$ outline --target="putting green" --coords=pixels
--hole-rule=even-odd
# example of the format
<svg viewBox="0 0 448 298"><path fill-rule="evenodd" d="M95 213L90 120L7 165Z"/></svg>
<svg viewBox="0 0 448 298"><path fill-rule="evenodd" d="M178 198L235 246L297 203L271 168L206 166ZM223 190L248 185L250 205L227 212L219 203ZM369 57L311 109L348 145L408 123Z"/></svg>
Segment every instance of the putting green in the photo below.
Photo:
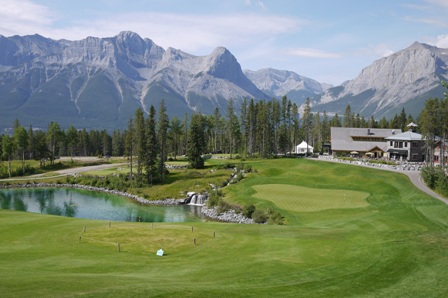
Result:
<svg viewBox="0 0 448 298"><path fill-rule="evenodd" d="M269 201L273 203L279 208L298 212L313 212L330 209L351 208L358 208L367 207L369 204L366 199L370 194L365 192L336 189L318 189L291 185L275 184L268 184L266 185L258 185L252 186L256 192L253 196L256 198Z"/></svg>

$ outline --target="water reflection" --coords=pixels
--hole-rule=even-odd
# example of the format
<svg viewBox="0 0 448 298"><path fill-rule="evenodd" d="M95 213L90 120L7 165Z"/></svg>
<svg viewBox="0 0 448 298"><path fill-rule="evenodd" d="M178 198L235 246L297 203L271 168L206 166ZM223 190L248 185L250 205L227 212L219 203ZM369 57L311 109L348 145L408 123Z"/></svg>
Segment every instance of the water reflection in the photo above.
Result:
<svg viewBox="0 0 448 298"><path fill-rule="evenodd" d="M176 222L201 221L200 209L195 206L141 206L125 198L108 194L83 190L64 188L30 188L28 189L12 189L0 190L0 205L2 209L6 209L64 216L71 217L108 220L119 221L142 222Z"/></svg>

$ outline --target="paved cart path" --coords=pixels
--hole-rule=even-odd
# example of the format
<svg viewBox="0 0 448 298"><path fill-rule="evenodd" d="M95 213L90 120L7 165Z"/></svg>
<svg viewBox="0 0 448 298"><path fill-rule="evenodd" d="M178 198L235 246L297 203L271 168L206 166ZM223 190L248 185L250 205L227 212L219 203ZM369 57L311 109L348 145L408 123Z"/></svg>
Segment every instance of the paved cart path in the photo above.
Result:
<svg viewBox="0 0 448 298"><path fill-rule="evenodd" d="M326 159L322 158L324 159L318 159L316 160L323 161L341 163L345 164L349 164L358 166L362 166L382 170L386 170L404 174L408 176L410 180L417 188L431 196L445 203L446 204L448 204L448 200L432 190L423 182L420 171L415 170L411 171L403 170L399 170L387 168L374 167L362 164L356 164L344 162L336 160L330 158Z"/></svg>

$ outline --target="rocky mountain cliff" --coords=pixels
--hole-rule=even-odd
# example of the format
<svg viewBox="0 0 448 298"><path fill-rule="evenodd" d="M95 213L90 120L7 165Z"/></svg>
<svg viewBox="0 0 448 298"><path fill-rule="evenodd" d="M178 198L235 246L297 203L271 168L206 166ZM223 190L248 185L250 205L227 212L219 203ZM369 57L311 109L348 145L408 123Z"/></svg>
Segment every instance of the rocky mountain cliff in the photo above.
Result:
<svg viewBox="0 0 448 298"><path fill-rule="evenodd" d="M210 55L198 57L168 47L166 51L148 39L143 39L133 32L123 32L114 37L108 38L99 38L89 37L81 41L51 40L38 35L26 36L0 37L0 128L10 127L14 119L19 118L24 126L31 124L35 127L46 127L49 121L58 121L64 128L72 124L78 127L111 129L125 127L126 123L138 107L148 110L149 106L153 105L157 108L163 98L169 115L181 117L186 113L198 112L211 113L216 106L224 111L229 99L235 100L236 104L245 97L259 99L268 98L243 73L237 60L227 49L220 47L214 50Z"/></svg>
<svg viewBox="0 0 448 298"><path fill-rule="evenodd" d="M224 115L228 100L234 100L236 109L243 98L265 99L280 98L285 95L300 106L308 96L312 101L312 112L325 111L329 114L342 114L349 103L353 112L369 117L373 115L376 119L392 116L403 108L416 117L423 107L426 100L431 97L443 97L442 80L448 80L448 49L441 49L416 42L408 48L375 62L363 70L358 77L334 88L286 70L265 69L243 72L236 58L226 48L218 47L208 56L196 56L171 48L165 50L147 38L143 39L133 32L122 32L116 36L107 38L89 37L80 41L54 40L37 35L5 37L0 35L0 129L10 127L16 117L24 125L46 128L50 121L58 121L63 128L71 125L82 128L110 129L126 127L126 123L139 106L147 111L151 104L158 108L160 101L164 99L168 114L181 118L186 113L200 112L208 114L218 107Z"/></svg>
<svg viewBox="0 0 448 298"><path fill-rule="evenodd" d="M291 71L267 68L256 71L245 70L244 73L260 90L271 97L281 98L281 97L286 95L286 97L300 106L305 102L306 98L313 98L323 93L324 91L333 86L326 84L322 84L314 80L297 74Z"/></svg>
<svg viewBox="0 0 448 298"><path fill-rule="evenodd" d="M448 80L448 49L443 49L416 42L409 47L394 54L376 61L371 65L362 70L358 77L339 86L328 89L324 94L313 102L313 110L343 114L346 107L349 103L353 112L369 117L373 115L376 120L384 116L387 118L399 113L404 107L407 113L412 113L416 118L424 106L426 100L431 97L437 97L442 98L444 89L440 82Z"/></svg>

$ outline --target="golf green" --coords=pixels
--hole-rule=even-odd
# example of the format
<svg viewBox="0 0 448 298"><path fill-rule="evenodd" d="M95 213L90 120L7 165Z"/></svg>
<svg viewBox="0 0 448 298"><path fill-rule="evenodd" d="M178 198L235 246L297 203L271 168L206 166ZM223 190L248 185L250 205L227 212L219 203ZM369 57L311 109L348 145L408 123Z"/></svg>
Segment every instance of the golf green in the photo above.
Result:
<svg viewBox="0 0 448 298"><path fill-rule="evenodd" d="M369 205L366 199L370 194L358 191L331 189L316 189L291 185L272 184L252 186L256 193L254 196L255 198L272 202L279 208L299 212L312 212L330 209L361 208Z"/></svg>
<svg viewBox="0 0 448 298"><path fill-rule="evenodd" d="M223 190L226 200L243 206L253 204L258 208L272 208L285 217L285 225L251 225L210 222L161 223L115 222L80 219L7 210L0 210L0 296L7 297L268 297L447 297L448 272L448 206L415 188L406 176L396 173L347 165L328 163L305 159L285 159L248 161L256 171ZM164 256L157 256L156 251L164 249Z"/></svg>

